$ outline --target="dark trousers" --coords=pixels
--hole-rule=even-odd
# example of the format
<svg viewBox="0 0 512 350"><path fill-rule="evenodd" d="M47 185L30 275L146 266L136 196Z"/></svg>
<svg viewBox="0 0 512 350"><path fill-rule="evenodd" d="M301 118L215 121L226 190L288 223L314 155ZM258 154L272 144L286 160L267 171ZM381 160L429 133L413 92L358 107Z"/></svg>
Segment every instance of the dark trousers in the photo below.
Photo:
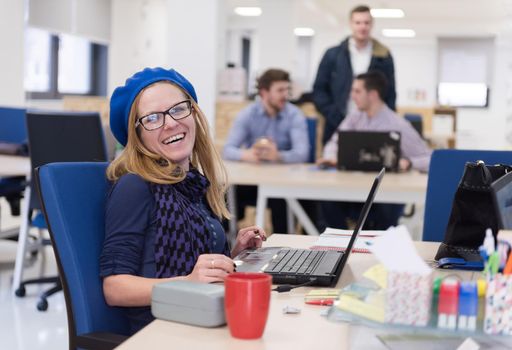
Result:
<svg viewBox="0 0 512 350"><path fill-rule="evenodd" d="M364 204L363 203L343 202L321 202L322 220L325 226L341 229L348 229L348 223L350 222L357 223L360 214ZM396 226L400 217L403 214L404 204L373 203L363 229L368 230L385 230L391 226Z"/></svg>

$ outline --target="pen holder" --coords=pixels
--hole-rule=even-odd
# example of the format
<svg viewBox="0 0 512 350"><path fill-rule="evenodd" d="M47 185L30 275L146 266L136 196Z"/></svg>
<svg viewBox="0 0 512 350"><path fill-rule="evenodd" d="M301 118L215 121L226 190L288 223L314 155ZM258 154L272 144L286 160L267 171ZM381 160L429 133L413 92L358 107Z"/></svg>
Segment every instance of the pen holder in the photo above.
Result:
<svg viewBox="0 0 512 350"><path fill-rule="evenodd" d="M512 335L512 275L498 274L488 280L486 295L486 303L484 327L485 334L497 334Z"/></svg>
<svg viewBox="0 0 512 350"><path fill-rule="evenodd" d="M385 322L394 324L398 324L418 326L426 326L429 322L432 291L432 273L423 275L404 272L389 271L388 276L388 282L386 295Z"/></svg>

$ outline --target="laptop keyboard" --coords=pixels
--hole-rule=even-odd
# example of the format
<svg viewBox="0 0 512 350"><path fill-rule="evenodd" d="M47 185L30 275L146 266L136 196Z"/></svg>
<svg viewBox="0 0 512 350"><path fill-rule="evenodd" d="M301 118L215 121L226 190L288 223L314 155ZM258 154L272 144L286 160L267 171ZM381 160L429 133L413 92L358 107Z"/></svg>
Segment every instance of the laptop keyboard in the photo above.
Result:
<svg viewBox="0 0 512 350"><path fill-rule="evenodd" d="M284 273L311 274L318 263L326 253L326 251L320 251L305 249L282 249L278 254L269 264L264 271L266 273Z"/></svg>

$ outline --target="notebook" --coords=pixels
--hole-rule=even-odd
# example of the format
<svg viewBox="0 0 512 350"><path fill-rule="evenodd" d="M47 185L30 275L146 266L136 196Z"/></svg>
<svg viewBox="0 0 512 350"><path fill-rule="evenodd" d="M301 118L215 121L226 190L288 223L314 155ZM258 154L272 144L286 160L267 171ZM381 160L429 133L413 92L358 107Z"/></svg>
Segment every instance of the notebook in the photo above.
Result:
<svg viewBox="0 0 512 350"><path fill-rule="evenodd" d="M379 171L383 166L388 171L398 171L400 155L400 150L401 134L396 131L338 131L338 157L337 162L339 170L374 171Z"/></svg>
<svg viewBox="0 0 512 350"><path fill-rule="evenodd" d="M365 222L379 186L385 173L384 167L376 177L373 183L356 225L353 231L345 251L335 250L296 249L279 247L267 247L254 250L245 250L233 259L239 272L264 272L272 275L274 284L304 284L322 286L334 286L338 280L352 250L357 240L359 234Z"/></svg>
<svg viewBox="0 0 512 350"><path fill-rule="evenodd" d="M338 250L345 251L350 241L353 231L330 228L326 228L324 232L320 235L318 239L310 249L317 250ZM353 247L351 252L364 253L370 253L369 247L373 242L375 238L381 235L385 231L369 230L364 230L359 233L358 238Z"/></svg>
<svg viewBox="0 0 512 350"><path fill-rule="evenodd" d="M512 172L503 176L491 184L491 190L494 200L495 207L498 214L498 223L500 229L512 229Z"/></svg>

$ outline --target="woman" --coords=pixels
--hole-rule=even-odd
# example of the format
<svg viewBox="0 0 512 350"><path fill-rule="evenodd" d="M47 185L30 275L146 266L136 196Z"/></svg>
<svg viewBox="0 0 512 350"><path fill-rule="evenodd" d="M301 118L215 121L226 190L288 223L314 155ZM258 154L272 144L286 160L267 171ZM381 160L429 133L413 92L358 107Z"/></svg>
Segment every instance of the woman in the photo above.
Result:
<svg viewBox="0 0 512 350"><path fill-rule="evenodd" d="M113 183L106 205L106 235L100 261L100 274L102 278L105 298L109 305L125 307L134 333L153 319L150 310L152 286L166 280L186 280L202 282L220 282L236 268L230 257L249 247L260 247L266 233L258 227L245 228L239 232L231 253L220 220L229 216L224 199L226 179L225 169L209 135L208 124L197 103L197 96L191 83L173 69L147 68L127 80L125 85L117 88L111 97L110 126L115 137L125 148L121 155L111 163L107 171L107 176Z"/></svg>

